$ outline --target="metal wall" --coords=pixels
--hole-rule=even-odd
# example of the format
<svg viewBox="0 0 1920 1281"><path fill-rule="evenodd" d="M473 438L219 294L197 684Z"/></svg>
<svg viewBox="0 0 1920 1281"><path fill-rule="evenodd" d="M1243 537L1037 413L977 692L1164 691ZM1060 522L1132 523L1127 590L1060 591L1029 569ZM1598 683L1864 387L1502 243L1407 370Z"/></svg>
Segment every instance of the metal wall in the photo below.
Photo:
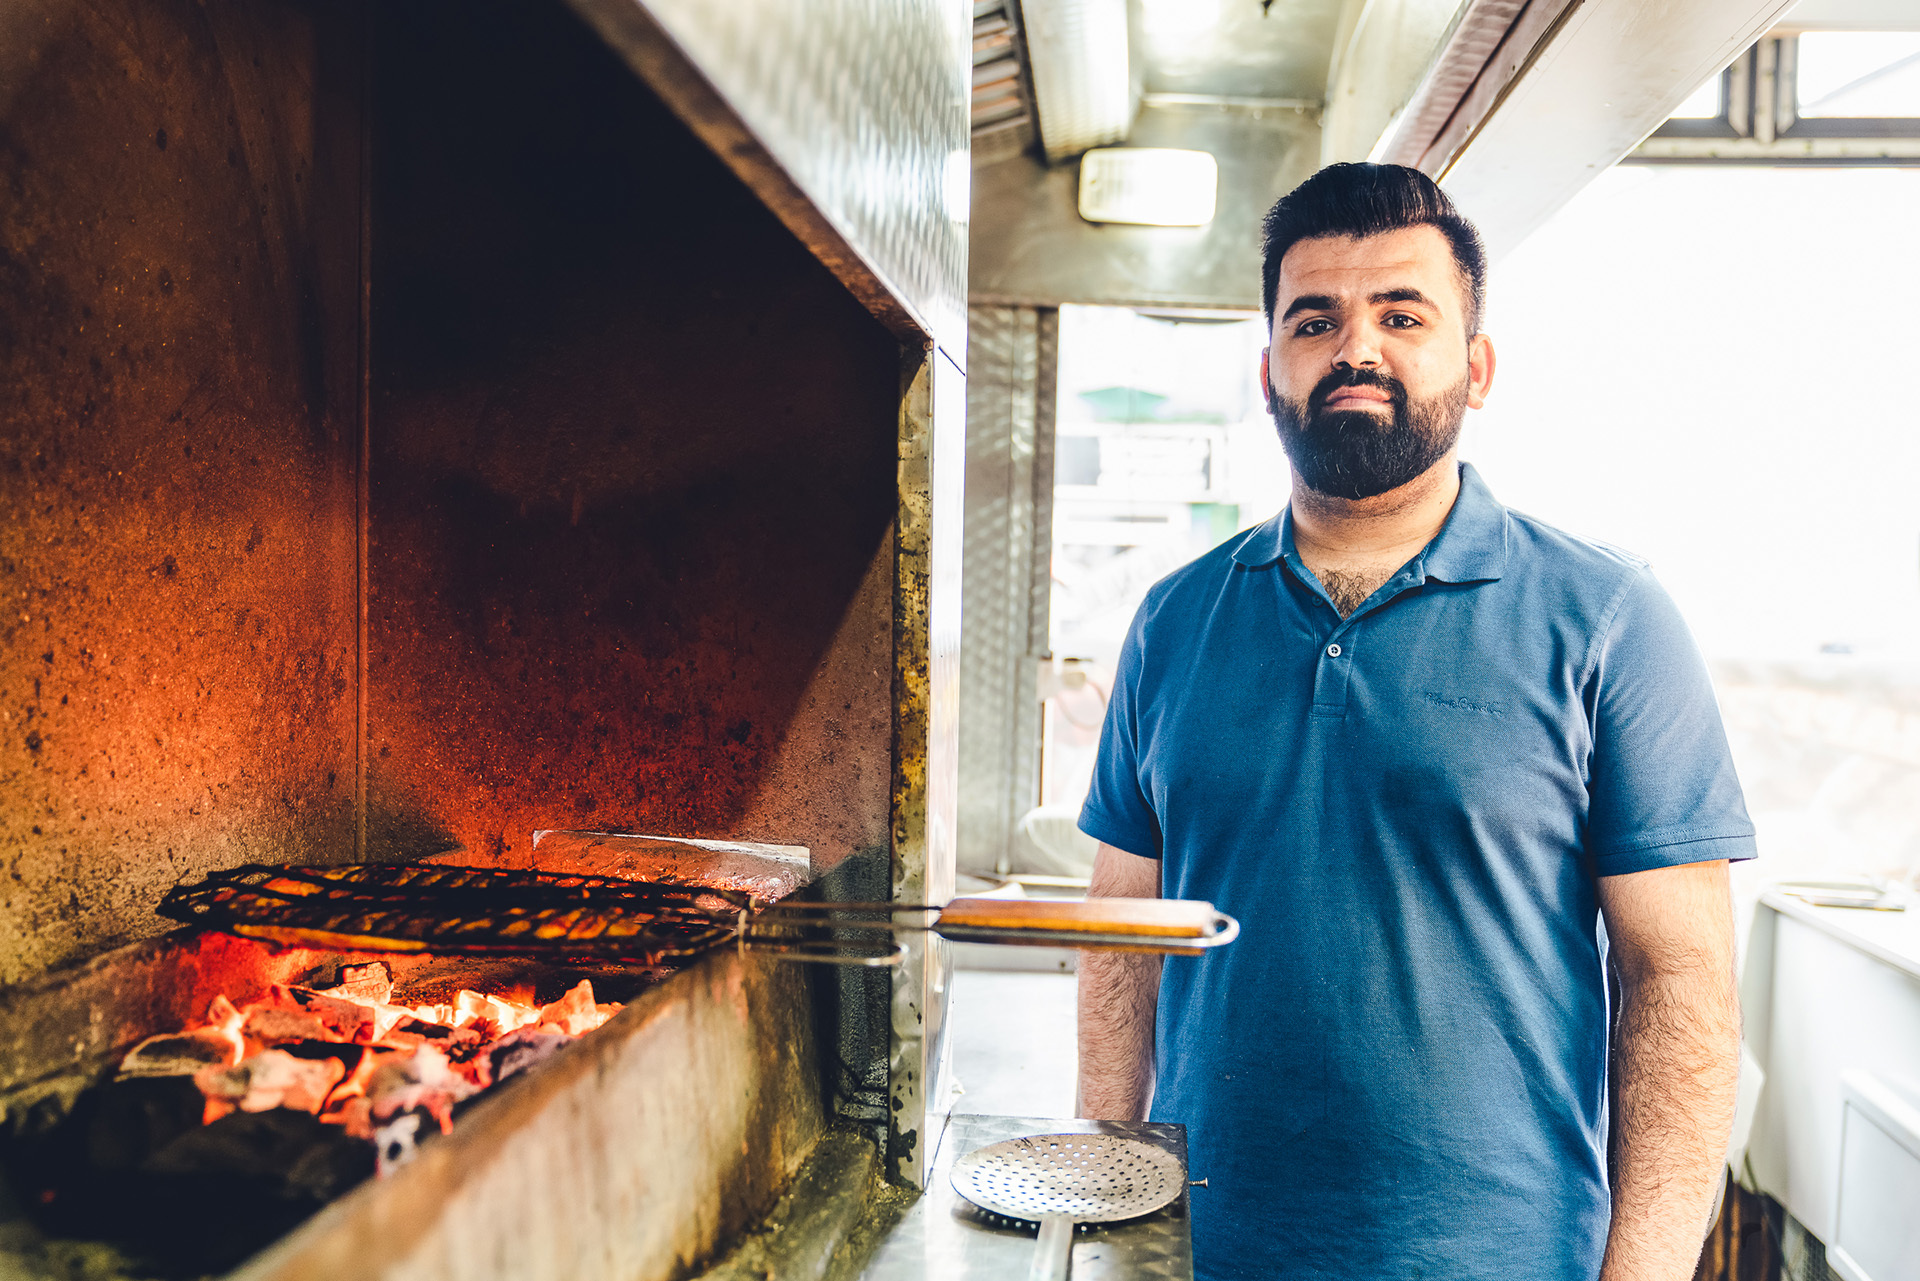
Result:
<svg viewBox="0 0 1920 1281"><path fill-rule="evenodd" d="M355 819L355 475L358 393L359 73L355 7L235 0L41 0L0 9L0 573L0 985L167 928L150 907L175 880L252 859L321 862L353 856Z"/></svg>
<svg viewBox="0 0 1920 1281"><path fill-rule="evenodd" d="M945 349L963 371L966 367L965 326L971 5L963 0L731 0L568 0L670 100L671 104L853 290L910 342L913 329Z"/></svg>
<svg viewBox="0 0 1920 1281"><path fill-rule="evenodd" d="M968 381L963 633L960 676L959 863L963 871L988 872L1007 867L1014 824L1037 802L1041 711L1037 685L1038 659L1048 651L1058 311L1054 309L975 306L969 309L971 364Z"/></svg>
<svg viewBox="0 0 1920 1281"><path fill-rule="evenodd" d="M970 264L971 303L1053 306L1069 303L1257 310L1259 303L1259 225L1272 203L1312 173L1318 164L1319 130L1312 113L1294 107L1149 105L1141 110L1125 145L1198 149L1214 154L1219 166L1218 210L1211 224L1200 228L1094 225L1077 215L1078 162L1048 168L1026 155L982 166L974 176L974 230Z"/></svg>

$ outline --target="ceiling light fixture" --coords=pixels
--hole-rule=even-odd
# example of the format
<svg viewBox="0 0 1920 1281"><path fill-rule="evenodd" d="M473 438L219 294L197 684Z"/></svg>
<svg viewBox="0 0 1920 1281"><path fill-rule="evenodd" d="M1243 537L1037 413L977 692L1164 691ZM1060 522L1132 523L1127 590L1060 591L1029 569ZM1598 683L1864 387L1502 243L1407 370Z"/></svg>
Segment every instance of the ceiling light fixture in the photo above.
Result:
<svg viewBox="0 0 1920 1281"><path fill-rule="evenodd" d="M1203 226L1212 220L1216 210L1218 171L1214 156L1204 151L1155 148L1100 148L1086 152L1081 164L1078 200L1079 214L1089 222L1166 226Z"/></svg>

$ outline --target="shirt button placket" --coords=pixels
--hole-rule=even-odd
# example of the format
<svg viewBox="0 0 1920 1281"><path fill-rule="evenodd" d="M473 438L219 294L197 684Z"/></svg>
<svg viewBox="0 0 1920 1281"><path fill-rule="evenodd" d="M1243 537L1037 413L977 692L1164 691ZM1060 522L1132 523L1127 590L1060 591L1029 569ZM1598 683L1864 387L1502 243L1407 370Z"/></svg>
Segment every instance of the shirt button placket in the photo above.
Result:
<svg viewBox="0 0 1920 1281"><path fill-rule="evenodd" d="M1352 662L1352 641L1350 632L1345 640L1330 642L1321 651L1316 664L1313 713L1316 717L1341 718L1345 715Z"/></svg>

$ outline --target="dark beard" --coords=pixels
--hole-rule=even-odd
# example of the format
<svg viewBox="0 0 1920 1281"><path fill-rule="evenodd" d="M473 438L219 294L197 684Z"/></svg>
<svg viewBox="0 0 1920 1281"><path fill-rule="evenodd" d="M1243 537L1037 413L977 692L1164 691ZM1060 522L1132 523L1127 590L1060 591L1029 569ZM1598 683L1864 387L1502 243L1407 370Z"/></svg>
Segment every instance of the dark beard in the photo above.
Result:
<svg viewBox="0 0 1920 1281"><path fill-rule="evenodd" d="M1468 386L1465 376L1456 387L1414 404L1399 379L1368 369L1346 367L1320 380L1303 405L1281 399L1269 384L1266 396L1281 442L1302 482L1317 493L1341 499L1365 499L1393 490L1426 472L1456 444L1463 424ZM1384 421L1369 410L1328 412L1324 406L1340 389L1365 385L1386 390L1392 415Z"/></svg>

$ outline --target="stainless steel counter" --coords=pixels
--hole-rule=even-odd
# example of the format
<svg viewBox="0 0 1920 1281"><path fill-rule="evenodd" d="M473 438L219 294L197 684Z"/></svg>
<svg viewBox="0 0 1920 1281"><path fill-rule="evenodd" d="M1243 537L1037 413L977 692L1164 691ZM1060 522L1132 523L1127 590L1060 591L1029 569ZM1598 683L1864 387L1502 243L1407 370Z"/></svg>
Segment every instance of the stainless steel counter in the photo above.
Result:
<svg viewBox="0 0 1920 1281"><path fill-rule="evenodd" d="M1102 1133L1142 1139L1172 1152L1186 1168L1186 1139L1183 1125L955 1114L941 1136L925 1192L878 1249L863 1275L864 1281L1001 1281L1026 1275L1034 1249L1035 1229L981 1211L954 1193L949 1175L956 1158L979 1147L1024 1135L1059 1133ZM1082 1227L1074 1242L1071 1275L1076 1281L1163 1278L1191 1281L1193 1272L1187 1192L1161 1212L1129 1222Z"/></svg>

